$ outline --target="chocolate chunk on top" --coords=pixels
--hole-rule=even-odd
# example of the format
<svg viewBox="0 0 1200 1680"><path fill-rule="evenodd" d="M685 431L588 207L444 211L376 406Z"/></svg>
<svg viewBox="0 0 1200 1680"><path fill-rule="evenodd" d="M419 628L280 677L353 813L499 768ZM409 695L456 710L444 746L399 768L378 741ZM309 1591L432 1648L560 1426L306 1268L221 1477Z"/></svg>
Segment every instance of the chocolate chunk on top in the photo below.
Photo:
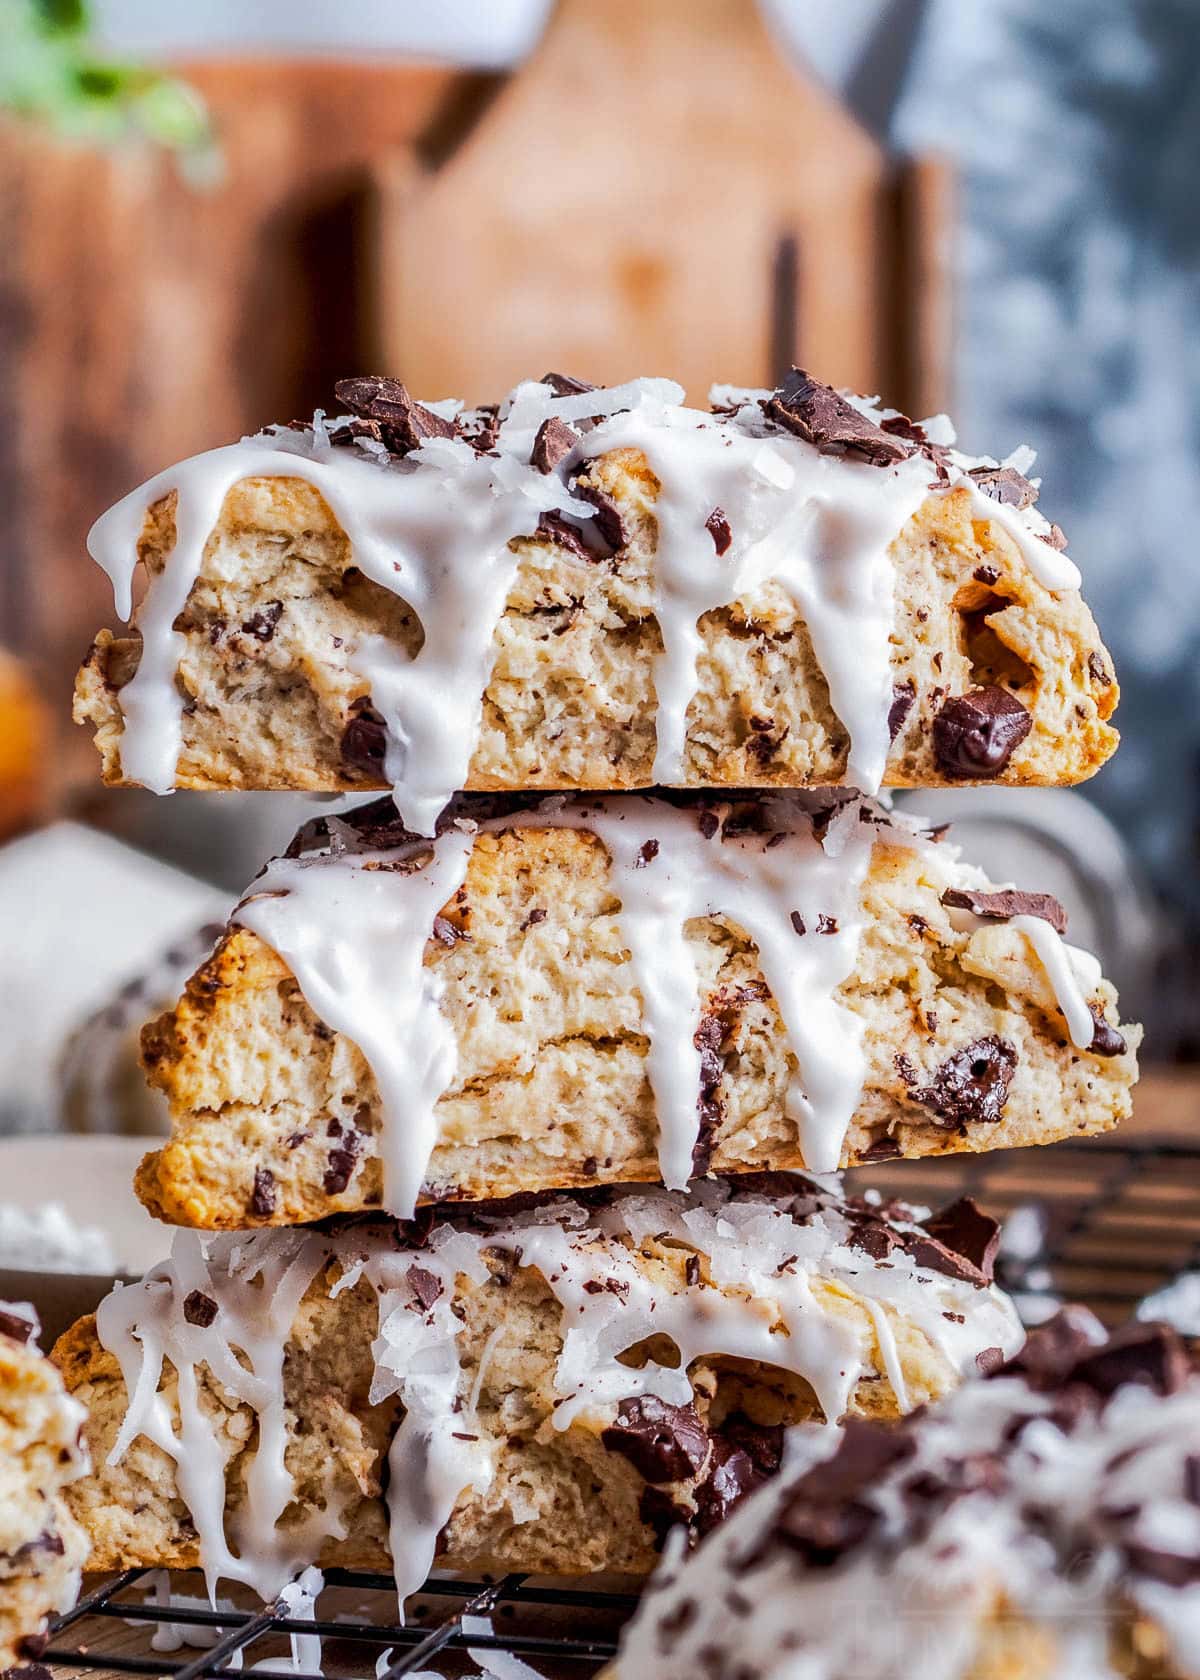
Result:
<svg viewBox="0 0 1200 1680"><path fill-rule="evenodd" d="M216 1301L200 1290L193 1290L186 1297L183 1306L183 1314L187 1323L200 1328L206 1328L212 1324L217 1316L218 1308Z"/></svg>
<svg viewBox="0 0 1200 1680"><path fill-rule="evenodd" d="M992 1035L975 1041L953 1054L939 1066L931 1082L923 1088L910 1087L909 1095L912 1100L930 1109L944 1125L951 1127L972 1123L996 1123L1001 1119L1017 1063L1017 1051L1007 1040Z"/></svg>
<svg viewBox="0 0 1200 1680"><path fill-rule="evenodd" d="M1031 731L1032 719L1025 706L1008 691L997 686L989 685L946 700L933 720L932 733L934 755L939 766L947 775L956 779L987 778L1005 769L1015 749Z"/></svg>
<svg viewBox="0 0 1200 1680"><path fill-rule="evenodd" d="M410 1266L406 1275L414 1296L423 1312L427 1312L443 1294L443 1283L437 1276L421 1266L415 1264Z"/></svg>
<svg viewBox="0 0 1200 1680"><path fill-rule="evenodd" d="M959 1199L922 1221L923 1228L930 1236L969 1262L990 1282L994 1275L994 1265L1000 1242L1000 1226L996 1220L982 1211L970 1196Z"/></svg>
<svg viewBox="0 0 1200 1680"><path fill-rule="evenodd" d="M951 888L942 893L941 902L944 906L964 909L982 918L1005 920L1018 916L1032 916L1048 922L1059 935L1065 935L1067 928L1067 916L1064 908L1058 900L1049 894L1007 890L988 892Z"/></svg>
<svg viewBox="0 0 1200 1680"><path fill-rule="evenodd" d="M815 380L803 370L793 367L778 391L760 405L767 417L824 453L851 457L878 466L889 466L907 458L913 450L905 439L887 431L863 414L831 387Z"/></svg>
<svg viewBox="0 0 1200 1680"><path fill-rule="evenodd" d="M531 454L531 464L540 473L549 474L570 452L579 440L579 436L572 427L556 417L552 417L542 422L535 436Z"/></svg>
<svg viewBox="0 0 1200 1680"><path fill-rule="evenodd" d="M1037 501L1037 488L1026 478L1011 467L979 467L969 470L968 475L986 496L1003 504L1022 510Z"/></svg>
<svg viewBox="0 0 1200 1680"><path fill-rule="evenodd" d="M549 371L542 376L540 383L550 386L558 397L582 394L596 390L598 387L593 384L565 374Z"/></svg>
<svg viewBox="0 0 1200 1680"><path fill-rule="evenodd" d="M647 1482L659 1484L683 1480L698 1475L706 1462L709 1451L709 1436L693 1405L673 1406L651 1394L621 1400L615 1421L601 1432L601 1441L605 1448L626 1457Z"/></svg>
<svg viewBox="0 0 1200 1680"><path fill-rule="evenodd" d="M383 376L364 376L336 381L335 395L353 414L378 423L382 442L394 453L404 454L416 448L428 438L453 438L456 434L455 424L414 400L401 381Z"/></svg>
<svg viewBox="0 0 1200 1680"><path fill-rule="evenodd" d="M719 506L713 508L705 522L706 528L712 537L716 554L721 557L728 551L732 540L731 528L727 516Z"/></svg>
<svg viewBox="0 0 1200 1680"><path fill-rule="evenodd" d="M0 1309L0 1333L12 1340L21 1344L26 1344L31 1340L35 1327L33 1321L19 1314Z"/></svg>

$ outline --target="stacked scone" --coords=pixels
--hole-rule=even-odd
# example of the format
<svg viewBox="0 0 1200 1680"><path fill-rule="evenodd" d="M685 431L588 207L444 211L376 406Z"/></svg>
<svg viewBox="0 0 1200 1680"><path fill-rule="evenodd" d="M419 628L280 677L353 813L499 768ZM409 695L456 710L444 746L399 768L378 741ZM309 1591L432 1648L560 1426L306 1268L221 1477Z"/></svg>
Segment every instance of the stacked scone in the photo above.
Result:
<svg viewBox="0 0 1200 1680"><path fill-rule="evenodd" d="M1020 1325L992 1279L996 1226L968 1200L937 1213L844 1194L823 1176L855 1162L1039 1143L1108 1129L1128 1112L1136 1042L1094 960L1066 943L1063 909L1048 895L994 883L877 798L882 787L1073 783L1110 755L1116 683L1058 531L1038 514L1028 455L1002 463L960 455L945 420L921 426L793 374L776 393L721 390L703 413L663 379L598 390L556 374L521 385L495 410L420 405L391 380L344 381L341 417L270 430L167 471L103 517L91 538L133 632L99 637L78 680L77 714L95 725L106 781L155 787L392 791L309 825L257 878L176 1007L145 1030L144 1065L171 1105L172 1135L141 1167L138 1194L178 1234L172 1258L75 1328L57 1349L70 1387L88 1406L95 1473L74 1490L96 1565L192 1564L270 1595L313 1560L393 1567L403 1596L430 1568L647 1571L672 1527L703 1534L781 1467L792 1425L896 1418L1020 1347Z"/></svg>

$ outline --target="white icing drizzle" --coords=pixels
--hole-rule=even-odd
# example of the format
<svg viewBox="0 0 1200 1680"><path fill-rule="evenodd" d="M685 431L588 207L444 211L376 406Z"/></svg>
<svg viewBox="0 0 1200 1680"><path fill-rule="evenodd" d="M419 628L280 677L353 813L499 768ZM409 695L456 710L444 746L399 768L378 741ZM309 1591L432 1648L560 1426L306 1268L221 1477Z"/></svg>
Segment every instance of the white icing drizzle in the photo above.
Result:
<svg viewBox="0 0 1200 1680"><path fill-rule="evenodd" d="M344 853L313 862L280 858L272 861L234 914L234 921L254 931L287 962L315 1014L357 1044L373 1070L385 1119L379 1142L386 1209L400 1217L411 1217L437 1137L436 1104L453 1080L458 1058L454 1031L438 1008L442 985L435 970L424 964L425 948L439 912L462 884L473 842L471 836L454 830L442 835L425 867L413 868L413 847L372 854Z"/></svg>
<svg viewBox="0 0 1200 1680"><path fill-rule="evenodd" d="M752 939L796 1062L785 1101L810 1172L835 1171L862 1092L866 1068L859 1017L840 1002L839 989L855 972L863 929L860 898L875 841L921 847L935 881L986 888L984 877L960 862L953 846L929 846L904 819L848 801L818 841L809 813L825 804L818 795L764 795L763 831L705 836L696 809L637 795L547 800L535 808L488 820L481 829L572 827L596 832L610 854L620 925L648 1044L646 1071L656 1104L660 1177L672 1189L688 1184L698 1137L701 1058L694 1039L701 1014L698 981L685 933L689 920L715 917L729 922ZM433 844L418 841L387 851L347 850L272 862L232 918L257 933L287 962L314 1013L358 1045L375 1074L381 1100L385 1209L401 1218L412 1216L438 1137L437 1105L456 1077L457 1053L453 1028L440 1011L441 982L423 959L435 918L465 880L473 837L453 825ZM1079 1048L1087 1049L1095 1031L1083 986L1094 992L1100 975L1094 959L1065 945L1047 922L1022 916L1011 923L1032 941ZM969 912L953 911L957 925L974 925Z"/></svg>
<svg viewBox="0 0 1200 1680"><path fill-rule="evenodd" d="M918 1452L859 1495L882 1514L880 1525L832 1566L806 1570L794 1551L770 1538L776 1514L788 1498L788 1475L751 1497L687 1562L667 1559L626 1635L614 1673L625 1679L692 1680L704 1646L756 1680L907 1680L916 1672L935 1680L959 1680L990 1660L983 1631L1002 1603L1004 1616L1024 1618L1049 1631L1058 1646L1047 1672L1066 1680L1120 1680L1109 1648L1114 1613L1128 1599L1163 1630L1175 1673L1200 1674L1200 1587L1167 1585L1129 1569L1111 1535L1108 1514L1132 1510L1131 1543L1200 1558L1200 1509L1186 1494L1186 1462L1200 1438L1200 1376L1164 1399L1135 1384L1121 1388L1098 1416L1065 1433L1051 1420L1056 1395L1038 1395L1015 1376L968 1384L907 1427ZM1006 1482L947 1502L931 1515L905 1498L901 1484L925 1473L934 1478L976 1455L1000 1454ZM1065 1540L1057 1554L1042 1530L1047 1520ZM1035 1419L1017 1434L1012 1425L1021 1417Z"/></svg>
<svg viewBox="0 0 1200 1680"><path fill-rule="evenodd" d="M507 398L493 449L480 455L463 439L430 439L403 459L380 459L381 446L333 447L320 412L311 430L277 429L192 458L156 476L100 517L88 537L90 552L112 579L117 612L129 620L138 542L147 508L175 493L176 543L137 612L144 646L138 671L120 692L122 773L161 793L172 789L181 745L183 701L175 680L184 637L171 628L197 578L225 497L239 480L254 477L302 478L322 494L350 541L355 565L371 580L401 596L421 619L424 643L412 660L381 637L365 636L341 655L364 679L388 731L385 770L410 828L428 834L449 796L466 783L493 658L493 639L518 567L509 540L531 535L542 512L556 507L585 522L595 517L593 505L570 495L566 479L582 460L623 446L642 449L662 486L655 508L654 609L665 647L655 669L658 737L654 776L665 785L685 780L686 711L697 687L698 621L706 613L776 583L791 595L809 630L834 709L851 739L846 780L873 794L881 784L888 755L893 579L888 547L930 492L930 462L918 453L885 468L829 455L765 421L753 392L731 416L685 408L678 385L654 379L560 398L547 385L526 381ZM1052 590L1077 588L1079 572L1036 535L1042 516L990 501L963 475L985 514L1008 529L1035 575ZM554 417L592 428L550 474L532 468L530 454L539 424ZM718 506L729 520L732 543L720 556L705 523ZM956 455L955 474L972 462Z"/></svg>
<svg viewBox="0 0 1200 1680"><path fill-rule="evenodd" d="M439 1223L423 1248L398 1247L393 1227L383 1221L334 1233L306 1230L221 1236L204 1243L193 1233L177 1232L172 1258L104 1301L96 1318L99 1339L121 1364L129 1407L108 1462L116 1464L139 1434L163 1448L174 1461L177 1491L195 1523L210 1595L222 1578L247 1583L267 1599L344 1529L337 1501L305 1522L280 1524L295 1492L285 1459L287 1425L282 1381L287 1343L300 1300L332 1257L340 1273L331 1295L364 1278L376 1292L379 1314L371 1404L398 1395L405 1411L389 1450L389 1533L400 1601L421 1585L434 1559L438 1536L466 1488L487 1489L494 1474L491 1439L478 1422L479 1373L463 1364L458 1346L464 1323L453 1310L459 1280L487 1281L489 1251L538 1270L563 1308L564 1337L555 1372L554 1428L564 1430L585 1413L602 1428L620 1399L650 1392L679 1405L693 1399L686 1366L701 1356L757 1360L806 1379L831 1424L841 1417L858 1380L895 1360L895 1325L921 1335L958 1373L968 1373L984 1346L1014 1351L1023 1337L1012 1305L1002 1293L920 1268L900 1250L884 1268L847 1241L852 1228L835 1194L819 1191L819 1209L799 1219L777 1200L712 1182L687 1197L667 1191L625 1192L592 1209L567 1196L520 1214ZM257 1418L258 1442L244 1476L245 1501L231 1517L225 1513L225 1475L233 1444L220 1434L221 1409L200 1401L199 1367ZM636 1245L660 1233L703 1258L703 1278L682 1282L634 1259ZM681 1367L623 1365L618 1356L653 1333L669 1335L682 1353ZM187 1323L183 1303L197 1290L218 1308L209 1325ZM178 1427L161 1392L169 1365L177 1375ZM846 1311L856 1298L867 1307L867 1323Z"/></svg>

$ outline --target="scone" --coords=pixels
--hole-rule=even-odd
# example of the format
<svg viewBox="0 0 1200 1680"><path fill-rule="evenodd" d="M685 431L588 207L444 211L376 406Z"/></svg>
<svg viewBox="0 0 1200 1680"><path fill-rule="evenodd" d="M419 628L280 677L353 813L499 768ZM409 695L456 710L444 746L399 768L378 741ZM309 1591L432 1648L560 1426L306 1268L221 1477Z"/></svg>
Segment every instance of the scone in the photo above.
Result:
<svg viewBox="0 0 1200 1680"><path fill-rule="evenodd" d="M321 1228L201 1239L181 1232L172 1259L110 1297L55 1348L69 1388L87 1406L94 1473L71 1490L72 1508L92 1538L94 1567L201 1566L210 1578L249 1583L268 1600L308 1562L394 1569L401 1598L420 1586L435 1559L450 1568L576 1573L648 1570L666 1529L679 1523L703 1532L781 1464L786 1426L851 1415L889 1418L945 1393L979 1362L1013 1352L1023 1337L1011 1304L990 1281L997 1227L967 1201L931 1217L876 1201L847 1202L804 1179L781 1175L732 1186L704 1185L690 1198L657 1189L618 1190L430 1212L418 1230L376 1216Z"/></svg>
<svg viewBox="0 0 1200 1680"><path fill-rule="evenodd" d="M73 1605L88 1552L88 1538L68 1510L64 1492L88 1467L82 1436L86 1415L80 1402L66 1395L60 1374L37 1347L38 1322L31 1307L0 1302L0 1670L36 1658L44 1647L46 1620Z"/></svg>
<svg viewBox="0 0 1200 1680"><path fill-rule="evenodd" d="M676 1550L627 1630L611 1680L695 1680L807 1680L814 1676L880 1680L927 1674L938 1680L1055 1680L1062 1676L1196 1679L1200 1663L1200 1378L1170 1329L1136 1325L1105 1342L1097 1321L1077 1310L1032 1333L1023 1351L993 1374L890 1430L851 1420L836 1452L757 1495L685 1563Z"/></svg>
<svg viewBox="0 0 1200 1680"><path fill-rule="evenodd" d="M77 680L76 718L94 725L105 781L154 787L340 790L391 786L409 827L426 835L455 790L634 789L649 786L927 786L984 781L1060 785L1089 777L1115 749L1116 680L1058 530L1038 513L1028 449L1003 464L958 453L946 418L921 426L795 372L778 392L719 391L712 412L683 408L681 388L661 379L596 390L555 375L520 385L497 411L415 404L396 380L343 380L337 395L352 413L268 431L170 468L117 504L92 530L90 551L111 576L128 635L100 634ZM149 585L135 611L133 581L140 567Z"/></svg>
<svg viewBox="0 0 1200 1680"><path fill-rule="evenodd" d="M1115 996L1093 959L1062 942L1063 909L1048 895L996 889L947 845L853 794L800 793L703 802L692 796L496 802L469 795L451 807L435 844L406 834L387 801L311 827L253 883L213 957L197 970L178 1006L143 1032L144 1066L171 1105L172 1139L141 1166L137 1191L162 1220L209 1229L291 1224L374 1206L407 1218L419 1199L480 1198L622 1180L684 1186L694 1174L785 1168L824 1172L862 1161L1039 1143L1106 1130L1128 1113L1139 1029L1119 1026Z"/></svg>

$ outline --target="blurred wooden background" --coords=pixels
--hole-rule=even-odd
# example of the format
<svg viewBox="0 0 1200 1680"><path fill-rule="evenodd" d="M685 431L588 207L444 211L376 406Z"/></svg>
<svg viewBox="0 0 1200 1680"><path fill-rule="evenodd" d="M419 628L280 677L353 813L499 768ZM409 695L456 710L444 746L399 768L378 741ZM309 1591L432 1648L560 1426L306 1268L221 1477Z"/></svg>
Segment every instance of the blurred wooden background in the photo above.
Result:
<svg viewBox="0 0 1200 1680"><path fill-rule="evenodd" d="M784 59L747 0L561 0L539 49L511 78L406 64L248 61L178 65L209 102L226 156L226 180L209 193L187 188L168 161L141 150L102 156L70 148L26 126L0 124L0 404L0 501L6 510L0 554L0 641L27 661L51 711L42 793L49 809L86 798L96 781L90 742L68 722L71 676L95 628L113 619L108 584L83 553L88 524L111 501L169 461L329 401L337 374L379 369L404 376L421 395L495 399L517 379L558 365L605 383L642 371L675 375L700 402L712 380L767 384L795 358L834 381L881 393L913 414L931 412L946 401L948 177L937 163L891 160L814 81Z"/></svg>

